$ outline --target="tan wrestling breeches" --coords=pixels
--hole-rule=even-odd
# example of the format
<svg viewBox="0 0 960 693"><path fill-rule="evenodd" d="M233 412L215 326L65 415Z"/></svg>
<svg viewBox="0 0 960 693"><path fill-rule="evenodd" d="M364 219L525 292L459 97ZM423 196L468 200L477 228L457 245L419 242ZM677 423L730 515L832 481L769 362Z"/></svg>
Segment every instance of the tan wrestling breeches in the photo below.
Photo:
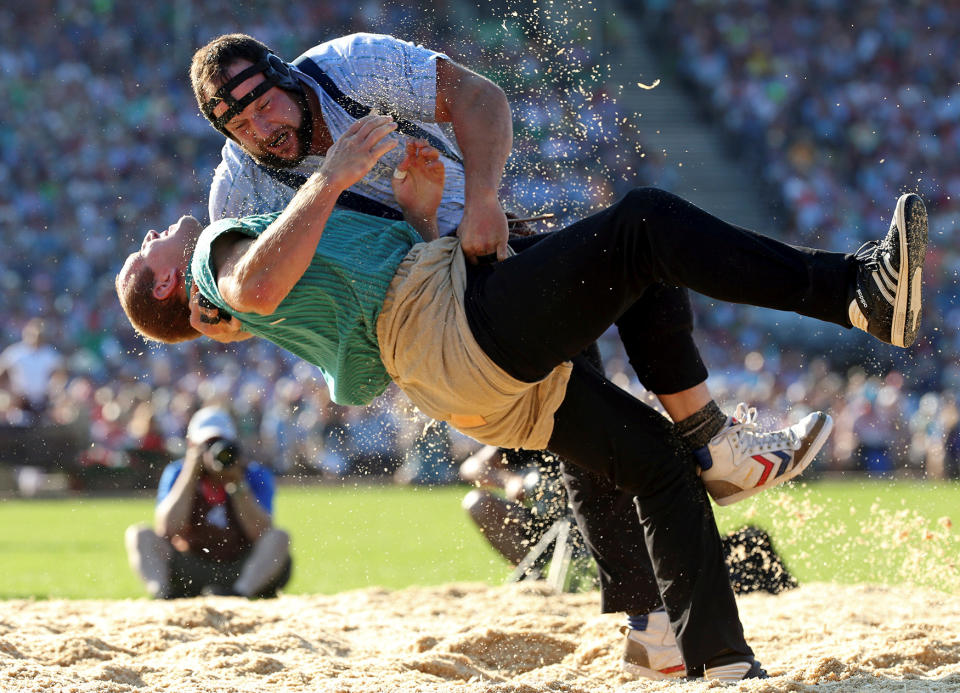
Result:
<svg viewBox="0 0 960 693"><path fill-rule="evenodd" d="M401 264L390 286L377 323L377 331L382 359L387 372L400 388L424 414L438 420L448 421L453 427L480 442L501 447L539 450L546 448L553 429L553 416L563 399L572 368L570 361L559 365L542 381L529 383L516 380L493 362L478 345L469 327L463 305L466 282L466 266L458 238L446 237L434 242L416 244Z"/></svg>

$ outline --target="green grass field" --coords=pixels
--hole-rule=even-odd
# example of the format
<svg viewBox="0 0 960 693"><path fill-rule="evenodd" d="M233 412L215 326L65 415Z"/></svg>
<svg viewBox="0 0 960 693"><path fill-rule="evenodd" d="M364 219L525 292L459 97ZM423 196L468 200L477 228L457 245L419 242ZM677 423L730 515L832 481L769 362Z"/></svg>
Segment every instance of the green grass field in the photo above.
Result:
<svg viewBox="0 0 960 693"><path fill-rule="evenodd" d="M459 581L503 582L511 568L487 546L459 506L465 487L421 489L397 487L281 487L277 500L277 524L292 532L295 568L287 593L330 593L371 586L394 588ZM911 583L960 592L960 539L948 519L959 520L960 484L860 481L801 483L728 508L715 508L721 529L732 529L751 522L771 530L776 545L800 581ZM144 596L142 588L127 566L122 537L125 526L151 518L153 499L74 498L62 500L0 500L0 524L5 530L1 545L0 598L123 598Z"/></svg>

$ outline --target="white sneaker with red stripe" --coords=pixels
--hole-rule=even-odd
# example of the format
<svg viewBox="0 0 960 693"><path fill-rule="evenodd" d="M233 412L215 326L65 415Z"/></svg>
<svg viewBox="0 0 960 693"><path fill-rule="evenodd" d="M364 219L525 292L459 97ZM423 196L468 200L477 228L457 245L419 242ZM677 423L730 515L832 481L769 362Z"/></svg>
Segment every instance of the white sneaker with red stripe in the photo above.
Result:
<svg viewBox="0 0 960 693"><path fill-rule="evenodd" d="M763 432L757 422L757 410L743 403L739 403L735 412L726 425L705 447L693 452L701 469L701 477L707 490L718 505L725 506L742 500L794 478L807 468L826 441L832 429L832 417L822 412L813 412L793 426L770 432Z"/></svg>
<svg viewBox="0 0 960 693"><path fill-rule="evenodd" d="M646 629L638 630L622 627L620 632L625 635L624 653L621 662L622 671L628 676L659 680L684 677L686 670L667 615L665 611L658 611L648 614Z"/></svg>

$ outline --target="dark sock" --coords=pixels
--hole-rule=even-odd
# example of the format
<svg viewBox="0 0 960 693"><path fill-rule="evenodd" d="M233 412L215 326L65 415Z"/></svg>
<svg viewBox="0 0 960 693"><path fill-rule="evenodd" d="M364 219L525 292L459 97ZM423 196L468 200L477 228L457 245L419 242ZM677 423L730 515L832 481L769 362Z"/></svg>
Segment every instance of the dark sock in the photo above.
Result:
<svg viewBox="0 0 960 693"><path fill-rule="evenodd" d="M681 421L675 423L675 431L688 446L692 450L696 450L707 445L714 436L721 431L728 418L713 399L707 405Z"/></svg>
<svg viewBox="0 0 960 693"><path fill-rule="evenodd" d="M644 631L647 629L649 620L649 614L646 613L642 614L633 614L627 613L627 625L631 630ZM664 611L663 607L650 612L651 613Z"/></svg>

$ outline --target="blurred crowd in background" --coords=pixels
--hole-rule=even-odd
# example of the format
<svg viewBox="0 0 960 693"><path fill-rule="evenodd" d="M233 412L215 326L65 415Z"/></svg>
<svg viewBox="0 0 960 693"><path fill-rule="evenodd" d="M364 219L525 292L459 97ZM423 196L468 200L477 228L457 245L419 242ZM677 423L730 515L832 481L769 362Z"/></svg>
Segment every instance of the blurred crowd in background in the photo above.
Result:
<svg viewBox="0 0 960 693"><path fill-rule="evenodd" d="M330 476L387 475L404 481L443 482L456 478L454 464L479 446L416 413L393 388L368 410L333 405L316 370L266 343L147 345L129 327L115 298L113 281L120 264L148 228L163 228L184 213L206 218L206 195L223 140L197 112L185 75L191 52L217 34L240 30L262 39L288 60L322 40L357 31L388 33L429 46L490 77L506 90L515 115L515 145L503 187L504 206L521 213L554 212L561 225L613 200L634 185L670 186L674 174L663 157L643 149L643 131L618 103L613 64L621 42L635 40L621 22L605 24L592 7L531 15L528 3L492 2L478 7L454 1L425 3L263 2L250 6L224 0L178 0L153 6L108 1L38 0L0 14L0 93L10 116L0 134L0 210L6 245L0 259L0 427L8 430L60 425L86 434L73 460L82 467L122 468L139 454L175 455L189 416L203 404L229 404L249 452L281 473ZM960 80L952 61L958 9L865 3L678 0L635 12L664 57L687 82L709 122L728 131L736 153L748 157L774 196L785 240L840 250L885 233L894 198L905 187L920 189L931 211L931 251L927 266L926 305L920 343L904 355L820 326L794 323L732 306L697 301L698 326L714 392L727 409L744 400L760 408L763 424L777 427L818 408L832 412L837 426L821 469L956 475L960 443L957 406L960 309L953 301L959 255L953 239L960 181L956 160L960 122L951 98ZM614 381L643 396L613 334L600 345Z"/></svg>

